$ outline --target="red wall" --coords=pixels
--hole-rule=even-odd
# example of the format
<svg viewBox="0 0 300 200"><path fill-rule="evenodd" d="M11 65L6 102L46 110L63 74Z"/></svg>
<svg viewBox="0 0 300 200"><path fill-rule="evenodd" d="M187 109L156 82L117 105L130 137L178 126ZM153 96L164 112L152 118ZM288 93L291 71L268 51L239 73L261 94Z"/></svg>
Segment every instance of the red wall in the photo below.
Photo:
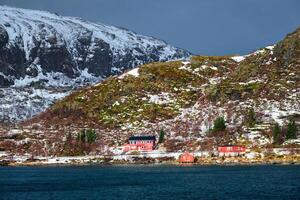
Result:
<svg viewBox="0 0 300 200"><path fill-rule="evenodd" d="M155 142L153 141L147 142L150 140L146 141L138 140L134 142L136 143L134 144L128 144L124 145L124 150L123 150L124 152L137 150L138 151L152 151L154 147Z"/></svg>
<svg viewBox="0 0 300 200"><path fill-rule="evenodd" d="M223 153L238 152L238 153L241 152L245 152L246 150L246 148L241 146L220 146L222 147L218 147L218 151Z"/></svg>
<svg viewBox="0 0 300 200"><path fill-rule="evenodd" d="M188 153L186 153L182 154L179 158L179 162L182 163L193 163L194 161L194 156L192 154Z"/></svg>

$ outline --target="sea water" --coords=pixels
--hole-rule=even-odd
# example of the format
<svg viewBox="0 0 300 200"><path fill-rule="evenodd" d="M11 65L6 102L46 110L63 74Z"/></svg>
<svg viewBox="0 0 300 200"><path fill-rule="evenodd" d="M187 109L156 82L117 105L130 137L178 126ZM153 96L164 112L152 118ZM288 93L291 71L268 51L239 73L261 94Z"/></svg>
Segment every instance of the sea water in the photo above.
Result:
<svg viewBox="0 0 300 200"><path fill-rule="evenodd" d="M269 165L247 166L189 166L155 165L129 165L125 166L58 166L36 167L0 167L0 200L13 199L31 200L36 199L40 200L51 199L136 199L140 200L157 199L227 199L300 199L300 165Z"/></svg>

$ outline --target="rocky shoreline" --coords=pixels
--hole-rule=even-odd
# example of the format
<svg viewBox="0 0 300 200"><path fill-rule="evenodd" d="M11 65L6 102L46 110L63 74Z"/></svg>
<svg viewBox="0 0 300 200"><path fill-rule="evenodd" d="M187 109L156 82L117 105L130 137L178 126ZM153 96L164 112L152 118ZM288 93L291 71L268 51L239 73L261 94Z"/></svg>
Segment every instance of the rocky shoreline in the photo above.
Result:
<svg viewBox="0 0 300 200"><path fill-rule="evenodd" d="M141 158L137 157L133 159L129 160L117 160L110 156L93 156L71 157L62 157L43 159L29 159L21 162L4 160L0 161L0 166L60 166L83 165L101 165L106 166L129 165L181 165L185 166L190 165L192 166L197 165L272 165L276 164L281 165L300 165L300 155L290 155L288 156L280 156L260 158L252 159L248 159L244 157L222 157L196 158L195 163L179 163L177 159L168 157L162 158Z"/></svg>

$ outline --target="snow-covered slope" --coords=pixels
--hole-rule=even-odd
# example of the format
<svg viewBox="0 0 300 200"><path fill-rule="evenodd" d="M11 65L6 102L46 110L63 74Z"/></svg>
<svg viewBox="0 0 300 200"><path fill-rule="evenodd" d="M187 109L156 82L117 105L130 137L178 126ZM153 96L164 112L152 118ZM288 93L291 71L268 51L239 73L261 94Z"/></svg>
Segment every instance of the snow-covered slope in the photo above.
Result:
<svg viewBox="0 0 300 200"><path fill-rule="evenodd" d="M0 6L0 87L7 87L12 86L17 89L14 93L21 87L37 87L41 89L52 87L77 87L96 82L108 76L120 73L130 68L146 63L156 61L162 61L185 58L190 55L187 51L170 46L166 42L150 37L140 35L125 29L109 26L99 23L95 23L72 17L65 17L55 14L43 11L30 10L15 8L4 6ZM8 104L13 97L6 96ZM0 119L4 114L0 112ZM25 118L32 116L28 114ZM14 115L13 118L20 118Z"/></svg>

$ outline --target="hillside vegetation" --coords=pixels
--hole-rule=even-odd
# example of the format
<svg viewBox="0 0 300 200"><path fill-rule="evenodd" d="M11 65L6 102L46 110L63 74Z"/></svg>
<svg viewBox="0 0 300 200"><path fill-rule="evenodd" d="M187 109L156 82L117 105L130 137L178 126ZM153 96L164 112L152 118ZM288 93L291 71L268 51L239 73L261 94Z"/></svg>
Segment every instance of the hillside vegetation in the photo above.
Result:
<svg viewBox="0 0 300 200"><path fill-rule="evenodd" d="M157 134L163 129L166 134L164 144L168 151L211 149L222 144L243 144L250 148L261 148L271 145L288 145L291 138L286 137L286 126L293 121L299 124L300 114L300 69L300 29L290 34L276 45L263 48L245 56L194 56L189 59L182 61L160 62L143 65L137 69L133 69L120 76L113 76L95 85L75 92L55 104L46 111L30 120L22 123L22 126L30 130L34 127L43 132L38 134L40 138L45 138L53 144L57 140L57 148L64 148L60 141L69 134L75 136L83 128L96 128L97 140L101 145L110 147L123 144L129 135L136 134ZM278 144L274 144L272 132L274 125L280 126L280 136L283 140ZM227 125L221 130L213 128L215 120L223 117ZM36 131L27 131L26 137L37 138ZM298 130L296 137L300 134Z"/></svg>
<svg viewBox="0 0 300 200"><path fill-rule="evenodd" d="M128 75L121 77L112 77L95 86L74 93L65 99L54 105L45 116L50 118L65 119L67 122L69 119L76 120L80 123L84 122L88 123L92 121L102 126L107 126L111 128L118 128L124 124L129 123L138 123L142 125L143 121L156 122L171 119L178 115L182 109L192 106L202 95L202 89L207 85L211 79L223 77L231 72L237 65L232 59L228 58L194 56L189 63L184 64L180 61L176 61L163 63L153 63L141 66L138 71L138 76Z"/></svg>

